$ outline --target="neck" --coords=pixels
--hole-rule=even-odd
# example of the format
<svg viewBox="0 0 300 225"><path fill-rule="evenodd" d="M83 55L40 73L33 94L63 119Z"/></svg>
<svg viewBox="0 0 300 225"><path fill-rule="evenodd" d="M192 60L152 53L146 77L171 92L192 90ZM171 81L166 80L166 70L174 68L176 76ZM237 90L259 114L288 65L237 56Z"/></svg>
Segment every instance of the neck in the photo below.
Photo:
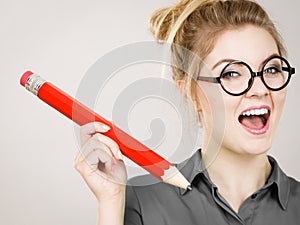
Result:
<svg viewBox="0 0 300 225"><path fill-rule="evenodd" d="M206 155L205 149L202 153L202 156L211 180L218 188L218 190L223 197L228 200L228 201L237 212L239 207L244 200L264 185L269 176L271 172L271 166L269 162L266 154L256 155L246 155L238 154L226 149L221 149L214 159L213 161L207 153Z"/></svg>

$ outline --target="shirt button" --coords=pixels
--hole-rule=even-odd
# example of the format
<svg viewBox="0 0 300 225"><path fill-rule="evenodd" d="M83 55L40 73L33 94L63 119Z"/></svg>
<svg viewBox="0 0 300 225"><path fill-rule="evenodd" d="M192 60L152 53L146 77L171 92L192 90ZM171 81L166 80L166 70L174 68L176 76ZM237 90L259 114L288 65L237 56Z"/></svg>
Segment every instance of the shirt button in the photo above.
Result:
<svg viewBox="0 0 300 225"><path fill-rule="evenodd" d="M257 194L252 194L251 197L251 199L255 199L257 196Z"/></svg>

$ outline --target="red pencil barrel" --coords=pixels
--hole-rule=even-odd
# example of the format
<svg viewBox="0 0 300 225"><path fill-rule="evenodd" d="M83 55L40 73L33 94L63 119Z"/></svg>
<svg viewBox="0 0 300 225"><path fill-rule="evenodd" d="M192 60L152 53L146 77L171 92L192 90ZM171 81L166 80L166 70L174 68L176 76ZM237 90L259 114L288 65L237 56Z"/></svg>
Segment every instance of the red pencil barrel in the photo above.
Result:
<svg viewBox="0 0 300 225"><path fill-rule="evenodd" d="M79 125L83 125L93 121L101 122L113 128L104 134L113 139L119 145L120 149L125 156L133 161L148 171L152 174L160 179L164 174L164 170L168 169L172 164L167 161L163 158L135 139L117 127L113 124L91 110L66 93L61 90L49 82L45 82L40 88L38 92L38 97L45 102Z"/></svg>

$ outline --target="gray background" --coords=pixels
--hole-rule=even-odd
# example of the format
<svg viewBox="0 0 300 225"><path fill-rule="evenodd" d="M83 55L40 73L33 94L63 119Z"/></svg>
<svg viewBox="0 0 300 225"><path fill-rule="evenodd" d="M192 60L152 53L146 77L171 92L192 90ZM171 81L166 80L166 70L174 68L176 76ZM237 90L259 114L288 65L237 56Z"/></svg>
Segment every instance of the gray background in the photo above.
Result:
<svg viewBox="0 0 300 225"><path fill-rule="evenodd" d="M19 78L25 70L30 69L38 73L74 96L81 80L88 69L100 57L113 49L126 44L139 41L153 40L148 30L148 21L150 13L156 8L175 3L175 1L167 0L144 1L140 0L117 1L75 0L49 0L45 1L31 0L18 1L14 0L6 1L0 0L0 51L1 97L0 196L0 224L16 225L23 224L65 225L94 224L96 216L96 201L77 173L73 168L73 158L78 150L78 144L75 136L73 123L57 113L25 90L19 84ZM272 149L270 153L276 157L285 171L290 175L300 179L298 141L300 122L299 116L300 112L299 101L297 90L300 86L300 79L297 73L289 87L289 94L282 120ZM258 0L266 8L277 25L284 39L289 52L289 59L296 68L300 70L300 54L298 50L300 37L299 24L299 1L295 0ZM142 133L143 128L135 126L133 121L131 126L134 133Z"/></svg>

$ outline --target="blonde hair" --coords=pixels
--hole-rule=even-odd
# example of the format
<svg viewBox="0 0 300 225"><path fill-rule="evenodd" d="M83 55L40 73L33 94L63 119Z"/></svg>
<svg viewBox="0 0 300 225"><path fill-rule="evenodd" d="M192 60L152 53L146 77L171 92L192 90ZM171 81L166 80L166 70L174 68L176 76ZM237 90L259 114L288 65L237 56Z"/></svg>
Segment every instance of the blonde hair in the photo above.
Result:
<svg viewBox="0 0 300 225"><path fill-rule="evenodd" d="M191 62L186 57L186 51L190 51L194 53L202 60L213 50L216 40L222 32L248 24L254 25L264 29L270 33L276 42L278 49L280 55L285 55L286 51L281 40L280 36L265 10L260 5L253 1L249 0L180 0L177 5L156 10L152 15L150 21L150 30L158 42L166 42L171 44L172 48L172 76L175 81L180 80L184 80L190 97L195 98L195 83L192 76L187 76L187 71L191 71Z"/></svg>

